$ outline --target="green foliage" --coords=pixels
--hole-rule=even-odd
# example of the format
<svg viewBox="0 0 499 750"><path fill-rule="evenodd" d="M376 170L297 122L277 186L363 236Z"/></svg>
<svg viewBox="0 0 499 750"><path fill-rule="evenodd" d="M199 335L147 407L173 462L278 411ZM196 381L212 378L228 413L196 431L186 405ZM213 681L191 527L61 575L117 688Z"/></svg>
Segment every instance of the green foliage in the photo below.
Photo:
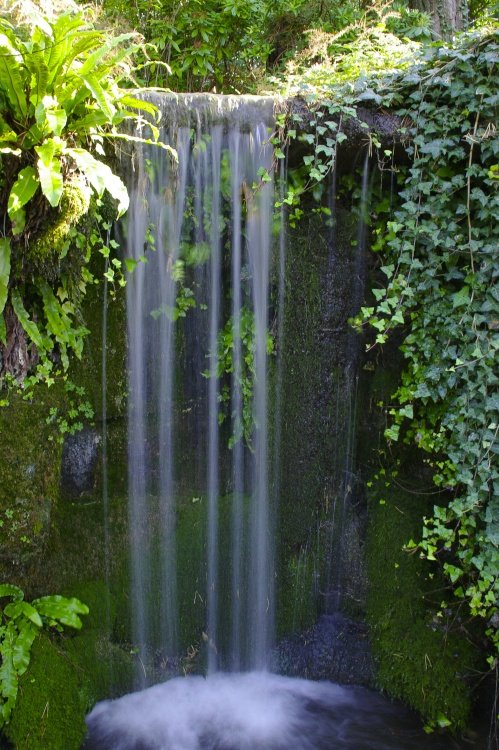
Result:
<svg viewBox="0 0 499 750"><path fill-rule="evenodd" d="M382 200L373 212L376 222L374 248L381 258L379 286L373 290L374 304L364 307L356 324L368 323L375 332L375 344L384 345L392 331L404 326L402 350L408 364L390 410L392 420L384 435L389 442L403 439L427 451L437 485L450 491L448 506L437 506L426 520L419 552L432 562L439 561L458 598L468 603L471 615L484 619L487 634L497 648L499 641L497 622L499 539L497 527L499 482L498 443L499 406L497 370L499 299L496 294L498 271L495 260L498 236L497 188L498 150L494 120L497 103L497 78L494 71L499 48L494 27L463 35L453 45L435 44L431 48L411 47L412 56L396 53L398 41L366 26L360 37L376 57L373 34L387 47L367 77L362 45L337 60L329 60L330 36L323 43L326 64L288 79L288 90L304 92L315 116L304 125L289 117L283 117L284 135L308 144L299 191L292 187L285 201L296 207L304 189L317 189L334 166L345 118L355 118L357 106L365 101L388 107L400 116L412 166L398 178L402 188L391 210L392 200ZM376 151L382 172L393 155L390 150L382 153L376 135L366 132L366 147ZM359 75L355 82L344 83L354 72Z"/></svg>
<svg viewBox="0 0 499 750"><path fill-rule="evenodd" d="M337 60L345 53L345 44L357 43L359 59L367 57L363 48L366 28L375 38L380 21L401 39L429 39L429 15L407 9L405 3L377 0L368 5L357 0L331 0L326 3L316 0L252 0L244 3L239 0L209 1L189 0L179 5L171 0L139 1L132 5L121 0L104 0L104 11L122 27L124 18L133 28L139 28L155 47L154 62L145 69L146 83L164 84L166 74L170 85L177 91L199 91L214 90L226 93L246 91L261 88L262 80L269 71L282 69L287 61L294 72L299 65L304 73L311 62L324 61L324 55ZM379 66L384 46L377 44L378 55L370 54L371 60ZM399 55L404 51L399 41Z"/></svg>
<svg viewBox="0 0 499 750"><path fill-rule="evenodd" d="M216 357L216 377L221 379L230 374L238 380L236 385L240 390L242 405L242 421L240 416L231 410L231 384L226 379L222 382L219 393L220 409L219 420L221 424L231 415L233 420L234 430L229 442L229 448L244 438L247 445L251 448L253 431L255 427L253 408L253 392L256 375L255 362L255 349L256 345L254 316L251 310L243 306L241 310L237 329L232 316L227 322L223 329L219 332ZM274 342L271 335L267 332L266 343L267 354L272 354L274 350ZM241 364L240 371L236 373L236 351L239 346L241 353ZM211 377L211 373L209 369L202 374L207 378Z"/></svg>
<svg viewBox="0 0 499 750"><path fill-rule="evenodd" d="M106 191L113 197L117 216L127 211L128 197L125 186L104 161L106 140L127 137L117 130L127 119L142 122L142 112L154 116L156 111L152 105L137 99L121 85L134 82L130 56L140 48L133 34L110 35L93 27L80 13L63 13L52 18L32 10L28 20L12 23L5 17L0 18L0 180L6 217L0 247L0 342L10 353L14 328L25 336L27 356L20 352L14 362L3 361L3 370L22 382L30 368L39 361L37 377L51 382L55 362L67 371L70 353L80 359L87 329L81 325L79 307L88 282L94 280L85 268L96 245L89 230L84 234L76 232L75 227L89 209L91 194L101 198ZM150 123L151 136L157 139L157 129Z"/></svg>
<svg viewBox="0 0 499 750"><path fill-rule="evenodd" d="M66 435L72 435L83 429L84 421L88 422L92 420L94 416L94 411L92 406L86 397L85 389L81 386L77 386L70 380L65 380L64 385L64 390L67 396L64 410L59 406L54 406L50 407L48 415L45 420L47 424L56 423L58 433L56 439L61 445ZM49 440L55 439L51 434Z"/></svg>
<svg viewBox="0 0 499 750"><path fill-rule="evenodd" d="M497 244L499 238L495 172L499 154L494 122L497 99L497 78L494 71L499 49L496 33L484 31L464 36L455 45L437 45L405 73L391 81L389 99L408 125L408 151L411 161L394 215L378 224L376 248L382 261L379 287L373 290L375 304L362 310L362 319L376 331L376 342L382 345L393 330L404 326L403 352L407 365L390 410L392 422L386 433L387 440L413 443L427 452L436 485L448 491L449 504L435 506L431 515L425 519L422 539L418 546L421 555L441 566L459 600L465 601L472 615L483 619L489 639L499 648L497 620L499 549L499 443L498 438L499 408L497 362L499 346L498 322L499 314Z"/></svg>
<svg viewBox="0 0 499 750"><path fill-rule="evenodd" d="M31 648L38 633L42 628L54 628L60 631L65 626L80 629L82 625L80 615L88 613L88 607L77 599L73 598L69 599L58 595L47 596L36 599L29 603L24 600L24 593L20 588L11 584L1 584L0 589L0 600L12 600L1 609L0 632L0 654L1 658L0 675L0 728L8 722L17 700L19 679L26 671L30 662Z"/></svg>
<svg viewBox="0 0 499 750"><path fill-rule="evenodd" d="M152 3L141 0L133 5L115 0L105 0L104 9L112 17L116 17L124 16L131 25L142 30L147 40L153 43L157 49L158 63L145 70L149 83L164 84L164 76L167 71L169 84L176 90L207 90L214 86L225 89L235 82L235 69L239 68L239 77L247 74L241 67L243 59L246 63L257 54L258 42L254 33L257 29L255 11L265 5L259 0L253 0L249 3L242 3L237 0L228 0L222 4L212 1L190 0L180 5L169 0L156 0ZM257 32L258 40L262 35Z"/></svg>
<svg viewBox="0 0 499 750"><path fill-rule="evenodd" d="M413 18L407 11L400 12L393 9L393 4L375 1L362 12L358 12L350 24L333 29L323 26L308 30L308 45L290 60L285 68L273 82L284 95L305 95L314 101L332 98L338 103L346 103L353 98L357 100L367 87L367 83L394 70L405 67L411 62L418 43L406 38L413 24L425 24L425 19L418 16ZM408 35L415 38L419 34Z"/></svg>

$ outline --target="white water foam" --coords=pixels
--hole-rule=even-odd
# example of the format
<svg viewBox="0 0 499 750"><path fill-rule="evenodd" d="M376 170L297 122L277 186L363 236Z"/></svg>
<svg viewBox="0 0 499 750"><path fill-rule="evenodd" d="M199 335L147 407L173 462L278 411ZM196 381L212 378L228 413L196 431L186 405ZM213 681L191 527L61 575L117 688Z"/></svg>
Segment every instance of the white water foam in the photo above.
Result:
<svg viewBox="0 0 499 750"><path fill-rule="evenodd" d="M214 674L206 678L200 677L175 678L165 683L120 698L99 703L86 719L89 733L85 748L89 750L417 750L443 747L428 740L414 718L400 705L391 703L377 694L365 689L284 677L262 672L243 674Z"/></svg>

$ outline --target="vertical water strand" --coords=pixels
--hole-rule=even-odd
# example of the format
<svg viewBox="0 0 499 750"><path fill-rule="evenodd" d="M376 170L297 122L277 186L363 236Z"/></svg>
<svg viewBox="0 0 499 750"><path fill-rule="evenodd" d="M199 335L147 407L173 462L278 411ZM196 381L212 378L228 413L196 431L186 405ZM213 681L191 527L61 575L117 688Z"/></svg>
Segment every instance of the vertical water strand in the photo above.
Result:
<svg viewBox="0 0 499 750"><path fill-rule="evenodd" d="M208 400L208 547L207 574L207 624L208 646L208 674L216 671L218 664L217 646L218 642L218 512L219 490L219 412L218 353L218 336L220 324L221 268L221 234L220 230L221 218L220 168L222 133L222 126L212 127L210 150L211 158L211 237L209 314L210 320L209 334L210 372Z"/></svg>
<svg viewBox="0 0 499 750"><path fill-rule="evenodd" d="M160 560L160 622L161 644L169 656L175 654L177 646L177 581L175 531L174 452L174 410L173 397L175 373L174 360L175 326L173 313L176 303L176 280L175 269L178 258L185 203L186 185L190 151L190 136L188 128L179 128L175 145L178 156L178 166L174 169L167 162L164 183L158 186L159 207L157 226L158 232L159 281L161 290L162 313L160 317L160 352L159 373L160 381L157 408L159 415L159 502L161 525Z"/></svg>
<svg viewBox="0 0 499 750"><path fill-rule="evenodd" d="M194 273L194 286L197 291L198 303L190 313L191 337L191 343L193 351L193 369L194 391L196 402L200 400L203 404L207 402L208 383L202 374L206 368L206 349L208 336L207 332L208 324L206 313L202 308L207 306L207 263L201 262L195 264ZM202 118L196 112L196 142L192 152L193 218L192 235L196 248L202 248L206 243L206 235L203 216L203 198L207 173L207 159L206 136L202 127L203 123ZM195 419L194 430L196 444L195 457L195 475L200 483L205 484L207 447L205 419L201 409L194 408Z"/></svg>
<svg viewBox="0 0 499 750"><path fill-rule="evenodd" d="M324 491L326 496L327 528L325 539L325 557L326 563L325 586L325 611L329 614L338 610L338 581L336 577L339 561L335 557L338 541L341 530L337 521L337 510L340 503L338 498L342 495L343 471L344 458L343 454L344 446L344 431L342 426L344 405L342 392L344 387L339 378L336 379L333 422L337 436L334 442L334 451L331 457L331 479L327 477ZM326 274L326 289L332 284L333 277L338 256L337 227L337 181L336 158L334 166L330 176L328 188L328 206L330 213L330 221L328 225L328 252Z"/></svg>
<svg viewBox="0 0 499 750"><path fill-rule="evenodd" d="M276 351L277 357L274 396L275 409L273 447L274 452L273 463L273 482L274 510L277 515L277 504L279 500L281 476L281 455L280 451L282 428L282 405L283 361L284 340L285 290L286 244L287 240L286 229L286 204L284 200L286 196L287 162L287 151L286 158L281 159L279 169L279 192L280 214L279 241L278 274L277 332L276 337Z"/></svg>
<svg viewBox="0 0 499 750"><path fill-rule="evenodd" d="M102 446L102 505L104 540L104 578L106 586L105 619L106 617L105 628L109 642L111 638L111 613L110 590L110 553L109 503L107 454L107 359L108 305L108 281L107 274L109 267L109 255L105 260L103 295L102 334L101 376L102 392L102 430L101 434ZM106 659L107 666L108 690L112 690L112 659ZM109 247L110 237L110 231L107 235L106 247Z"/></svg>
<svg viewBox="0 0 499 750"><path fill-rule="evenodd" d="M364 287L363 272L364 264L363 262L366 250L367 230L367 216L369 201L369 150L367 149L364 159L362 173L361 192L359 210L359 217L357 231L357 250L355 260L355 276L352 314L356 314L361 306Z"/></svg>
<svg viewBox="0 0 499 750"><path fill-rule="evenodd" d="M352 331L349 335L347 365L345 369L344 396L346 407L343 417L344 431L343 443L344 447L338 529L335 535L338 552L336 556L333 584L333 598L331 602L333 612L341 610L344 590L345 555L349 552L340 542L346 522L347 510L352 494L355 478L353 473L355 453L355 429L357 414L357 393L358 379L357 375L358 345L358 338ZM352 274L352 297L350 311L351 316L356 315L362 302L363 290L363 261L366 249L367 227L366 219L369 195L369 154L366 150L362 171L360 199L358 209L357 238Z"/></svg>
<svg viewBox="0 0 499 750"><path fill-rule="evenodd" d="M242 180L240 147L241 143L241 135L239 131L232 129L229 136L229 145L231 176L232 222L232 326L233 348L233 368L231 390L232 430L234 441L232 452L233 493L232 508L232 524L231 528L232 544L231 596L232 606L231 641L231 670L236 671L241 670L241 620L243 584L243 502L244 480L244 438L243 409L241 385L242 373L241 320L242 295L241 291L242 209L241 200Z"/></svg>
<svg viewBox="0 0 499 750"><path fill-rule="evenodd" d="M148 581L146 570L147 557L144 553L144 546L147 550L147 534L143 524L146 514L146 468L145 463L146 441L145 418L146 388L144 362L146 357L143 315L145 275L146 265L139 262L126 288L127 293L128 353L129 392L128 403L128 467L129 521L131 581L132 635L134 644L138 651L139 660L143 666L148 633L146 609ZM134 176L136 187L131 193L127 241L128 254L137 261L141 255L148 225L145 201L145 191L148 180L145 170L143 150L137 152L137 171ZM141 668L137 670L137 687L145 686L145 671Z"/></svg>
<svg viewBox="0 0 499 750"><path fill-rule="evenodd" d="M271 565L270 537L271 533L268 495L267 436L267 344L268 322L268 289L270 238L273 198L273 181L262 181L258 190L252 196L247 207L247 226L248 248L253 280L253 300L255 327L254 442L254 473L251 515L251 569L249 618L252 668L265 669L273 628L273 580ZM254 165L264 169L269 177L272 169L271 159L272 151L268 145L265 125L261 124L254 130ZM258 183L258 171L253 178L253 183Z"/></svg>

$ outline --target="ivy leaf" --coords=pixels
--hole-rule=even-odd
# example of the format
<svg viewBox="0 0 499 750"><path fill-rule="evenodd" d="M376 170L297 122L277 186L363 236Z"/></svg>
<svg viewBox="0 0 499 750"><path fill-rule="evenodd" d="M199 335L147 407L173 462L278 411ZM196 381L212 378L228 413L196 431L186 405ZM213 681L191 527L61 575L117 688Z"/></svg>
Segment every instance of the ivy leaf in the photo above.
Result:
<svg viewBox="0 0 499 750"><path fill-rule="evenodd" d="M452 296L452 304L454 309L469 304L471 300L470 299L470 291L468 286L463 286L461 290L460 290Z"/></svg>
<svg viewBox="0 0 499 750"><path fill-rule="evenodd" d="M30 318L25 308L19 293L16 291L12 291L11 298L13 308L23 328L32 342L33 342L40 351L46 350L45 342L36 324Z"/></svg>

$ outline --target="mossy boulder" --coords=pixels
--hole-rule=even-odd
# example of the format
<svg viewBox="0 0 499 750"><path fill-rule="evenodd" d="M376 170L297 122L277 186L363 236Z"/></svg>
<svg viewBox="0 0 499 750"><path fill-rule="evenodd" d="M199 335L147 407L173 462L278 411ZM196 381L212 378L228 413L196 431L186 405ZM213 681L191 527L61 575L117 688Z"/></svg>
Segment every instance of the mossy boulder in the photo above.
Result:
<svg viewBox="0 0 499 750"><path fill-rule="evenodd" d="M35 640L32 648L30 664L27 671L20 680L18 699L10 722L4 730L5 734L17 750L78 750L85 735L84 715L87 708L87 697L85 687L85 678L76 662L70 658L60 643L43 634Z"/></svg>
<svg viewBox="0 0 499 750"><path fill-rule="evenodd" d="M406 492L399 487L413 480L417 474L413 471L410 478L397 475L397 484L392 484L388 473L379 481L373 483L369 505L368 558L370 589L368 603L368 613L373 651L378 663L378 686L395 698L399 698L419 712L425 721L432 726L450 725L453 729L463 728L468 721L471 708L470 683L477 666L477 657L459 613L452 605L452 594L448 593L449 605L441 607L446 595L445 584L437 568L433 569L417 555L404 549L409 540L419 538L425 513L429 512L430 506L425 495Z"/></svg>

